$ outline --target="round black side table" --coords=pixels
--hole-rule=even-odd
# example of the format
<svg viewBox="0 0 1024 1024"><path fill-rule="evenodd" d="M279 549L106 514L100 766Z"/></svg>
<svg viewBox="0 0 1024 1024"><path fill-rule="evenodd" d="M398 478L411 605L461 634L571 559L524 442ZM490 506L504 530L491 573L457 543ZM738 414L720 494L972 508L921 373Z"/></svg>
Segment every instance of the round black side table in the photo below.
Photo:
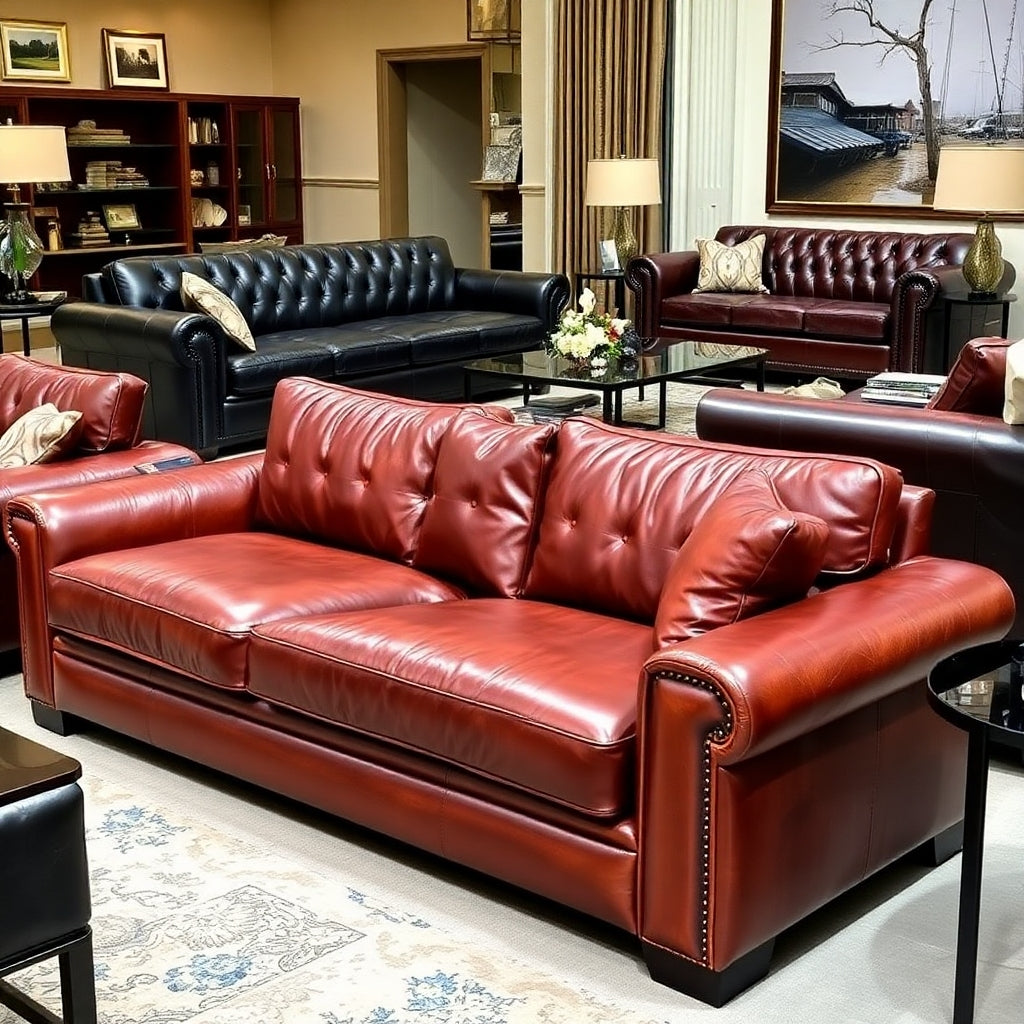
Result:
<svg viewBox="0 0 1024 1024"><path fill-rule="evenodd" d="M23 349L23 353L26 357L31 355L29 324L30 318L50 315L68 299L66 293L61 293L58 297L45 299L38 297L33 301L22 303L0 303L0 322L7 320L17 319L21 320L21 326Z"/></svg>
<svg viewBox="0 0 1024 1024"><path fill-rule="evenodd" d="M1024 664L1024 648L1019 640L1006 640L967 649L938 663L929 674L927 696L930 704L949 722L968 733L968 756L966 773L964 830L954 990L953 1024L972 1024L974 1014L985 814L990 743L1024 749Z"/></svg>

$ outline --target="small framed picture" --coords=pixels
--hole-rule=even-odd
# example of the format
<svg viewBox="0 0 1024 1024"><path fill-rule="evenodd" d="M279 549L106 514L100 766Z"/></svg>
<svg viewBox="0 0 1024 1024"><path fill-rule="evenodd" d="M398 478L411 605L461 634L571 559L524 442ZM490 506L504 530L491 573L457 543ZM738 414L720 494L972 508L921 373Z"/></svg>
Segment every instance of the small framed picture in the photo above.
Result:
<svg viewBox="0 0 1024 1024"><path fill-rule="evenodd" d="M247 226L251 224L251 209L250 205L244 204L239 204L237 215L237 222L239 226Z"/></svg>
<svg viewBox="0 0 1024 1024"><path fill-rule="evenodd" d="M103 29L102 35L109 87L124 88L169 89L165 40L165 34Z"/></svg>
<svg viewBox="0 0 1024 1024"><path fill-rule="evenodd" d="M103 205L102 209L105 223L108 231L122 231L142 228L134 204L115 204L113 205Z"/></svg>
<svg viewBox="0 0 1024 1024"><path fill-rule="evenodd" d="M66 23L11 20L3 19L0 23L0 43L2 47L2 59L0 65L3 80L71 82L71 76Z"/></svg>
<svg viewBox="0 0 1024 1024"><path fill-rule="evenodd" d="M605 239L599 241L599 248L601 260L601 268L603 272L617 271L620 270L619 262L616 245L614 239Z"/></svg>

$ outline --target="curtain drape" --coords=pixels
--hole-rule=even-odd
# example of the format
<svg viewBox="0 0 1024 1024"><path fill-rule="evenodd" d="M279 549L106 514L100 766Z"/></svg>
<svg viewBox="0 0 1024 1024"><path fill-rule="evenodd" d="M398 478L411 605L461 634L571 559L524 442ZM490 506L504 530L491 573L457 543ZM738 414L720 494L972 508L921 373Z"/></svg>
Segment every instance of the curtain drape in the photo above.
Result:
<svg viewBox="0 0 1024 1024"><path fill-rule="evenodd" d="M592 158L637 157L662 157L664 83L668 24L668 0L557 0L555 39L555 159L553 197L553 267L568 274L601 268L597 241L611 236L611 209L584 207L587 161ZM645 207L634 210L636 231L641 252L653 250L660 239L660 208Z"/></svg>

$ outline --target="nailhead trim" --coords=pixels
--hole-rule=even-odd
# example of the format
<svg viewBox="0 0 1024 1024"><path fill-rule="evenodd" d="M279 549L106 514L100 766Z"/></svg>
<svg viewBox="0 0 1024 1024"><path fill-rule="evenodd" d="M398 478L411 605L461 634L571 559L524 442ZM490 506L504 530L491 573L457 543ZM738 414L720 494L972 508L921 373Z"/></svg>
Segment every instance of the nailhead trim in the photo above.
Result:
<svg viewBox="0 0 1024 1024"><path fill-rule="evenodd" d="M710 749L712 743L722 741L732 732L733 722L730 706L718 688L705 680L673 671L656 671L658 676L699 688L711 694L718 700L725 717L725 722L709 731L704 742L702 773L702 823L701 846L701 905L700 950L702 963L707 966L708 956L707 941L708 935L710 852L710 792L711 784Z"/></svg>

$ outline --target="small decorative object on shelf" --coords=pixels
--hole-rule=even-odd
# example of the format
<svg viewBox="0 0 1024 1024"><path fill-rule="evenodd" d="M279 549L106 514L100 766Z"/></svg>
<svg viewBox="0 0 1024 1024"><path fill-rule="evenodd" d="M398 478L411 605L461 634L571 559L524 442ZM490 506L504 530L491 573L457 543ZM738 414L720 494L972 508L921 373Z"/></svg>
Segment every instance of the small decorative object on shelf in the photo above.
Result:
<svg viewBox="0 0 1024 1024"><path fill-rule="evenodd" d="M104 227L98 212L87 211L79 223L77 231L68 233L68 240L73 247L80 248L87 248L97 246L107 246L111 244L108 230Z"/></svg>
<svg viewBox="0 0 1024 1024"><path fill-rule="evenodd" d="M558 329L547 338L546 347L549 353L566 358L581 367L587 365L594 370L604 370L607 366L608 359L620 353L624 336L631 325L629 320L616 318L605 312L596 312L596 296L590 288L584 288L578 301L579 310L566 310L560 319Z"/></svg>
<svg viewBox="0 0 1024 1024"><path fill-rule="evenodd" d="M214 187L219 186L220 182L220 175L219 166L215 161L211 161L207 164L206 175L207 184Z"/></svg>

